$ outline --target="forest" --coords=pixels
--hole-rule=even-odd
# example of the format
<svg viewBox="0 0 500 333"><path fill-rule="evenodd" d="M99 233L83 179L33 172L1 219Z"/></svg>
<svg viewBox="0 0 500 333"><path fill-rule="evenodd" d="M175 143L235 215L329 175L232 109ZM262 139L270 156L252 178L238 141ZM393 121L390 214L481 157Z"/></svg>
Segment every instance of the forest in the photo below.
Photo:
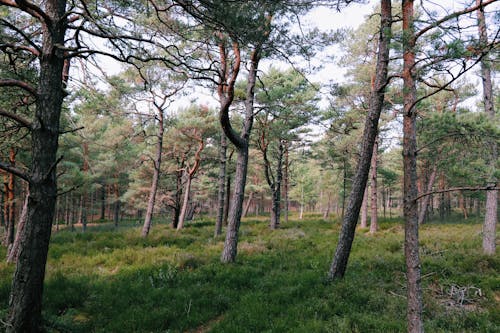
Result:
<svg viewBox="0 0 500 333"><path fill-rule="evenodd" d="M8 332L500 332L500 258L496 252L498 215L500 120L499 70L500 4L497 0L430 1L296 0L0 0L0 209L0 327ZM366 12L359 25L346 23L355 20L356 11Z"/></svg>

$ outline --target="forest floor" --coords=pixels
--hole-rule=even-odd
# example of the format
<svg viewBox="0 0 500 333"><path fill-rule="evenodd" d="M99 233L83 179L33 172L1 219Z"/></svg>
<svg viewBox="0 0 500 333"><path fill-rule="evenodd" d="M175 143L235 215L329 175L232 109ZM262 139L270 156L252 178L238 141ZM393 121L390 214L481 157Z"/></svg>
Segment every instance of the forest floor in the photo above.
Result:
<svg viewBox="0 0 500 333"><path fill-rule="evenodd" d="M247 218L241 224L237 264L223 265L218 262L224 238L213 239L213 220L203 219L189 223L184 230L177 232L162 224L155 224L148 239L141 238L138 223L129 222L115 230L108 224L89 226L87 232L62 230L53 234L49 255L44 296L44 319L49 332L259 332L405 332L405 284L403 248L404 229L400 219L382 220L379 232L373 235L366 230L358 230L345 278L332 284L326 283L326 275L338 237L339 221L325 221L312 215L303 220L292 220L277 231L268 230L266 218ZM500 256L487 257L481 254L481 223L470 219L466 221L426 224L421 227L421 250L424 299L424 318L426 332L500 332ZM14 267L3 262L0 266L0 318L4 319L7 313L9 290ZM5 257L5 250L1 249L0 257Z"/></svg>

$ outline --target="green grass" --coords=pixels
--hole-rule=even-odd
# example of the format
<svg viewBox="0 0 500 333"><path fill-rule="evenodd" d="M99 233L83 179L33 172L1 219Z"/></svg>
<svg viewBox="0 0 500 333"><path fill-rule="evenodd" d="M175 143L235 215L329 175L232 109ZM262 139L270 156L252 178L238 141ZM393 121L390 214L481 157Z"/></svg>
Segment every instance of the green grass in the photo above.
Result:
<svg viewBox="0 0 500 333"><path fill-rule="evenodd" d="M155 225L148 239L140 238L140 228L132 224L113 230L102 225L89 228L85 234L63 230L53 235L50 249L44 297L44 319L49 332L356 332L405 332L405 291L402 225L396 221L382 221L380 232L371 236L367 230L358 230L345 279L332 284L326 283L326 275L338 236L339 226L337 222L325 222L314 215L302 221L293 220L276 231L267 230L267 219L253 218L242 222L237 264L221 265L219 259L224 239L213 240L213 221L204 220L189 224L185 230L177 232L164 225ZM432 223L421 227L425 327L428 332L500 332L500 258L481 255L481 224L467 223ZM5 316L13 267L0 262L0 315ZM466 299L462 304L453 290L465 290Z"/></svg>

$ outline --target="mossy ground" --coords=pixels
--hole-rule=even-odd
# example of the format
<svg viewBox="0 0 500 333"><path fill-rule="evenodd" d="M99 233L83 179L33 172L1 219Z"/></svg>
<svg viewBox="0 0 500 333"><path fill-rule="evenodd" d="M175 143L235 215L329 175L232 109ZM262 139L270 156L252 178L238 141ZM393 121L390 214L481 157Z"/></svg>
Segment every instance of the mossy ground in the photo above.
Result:
<svg viewBox="0 0 500 333"><path fill-rule="evenodd" d="M326 275L337 240L340 227L337 221L324 221L313 215L301 221L294 219L277 231L270 231L264 218L249 218L242 222L237 264L223 265L218 262L224 239L213 239L213 221L208 219L191 223L179 233L165 225L155 224L148 239L141 238L138 224L124 225L115 230L105 225L89 227L86 233L63 230L53 234L49 255L44 296L44 319L49 332L351 332L405 332L405 290L403 244L403 226L400 220L382 220L380 231L374 235L358 229L345 279L332 284L326 283ZM500 256L488 257L481 254L481 224L470 221L459 223L434 223L422 226L420 231L424 300L425 329L429 332L500 332ZM13 266L0 262L0 316L6 316Z"/></svg>

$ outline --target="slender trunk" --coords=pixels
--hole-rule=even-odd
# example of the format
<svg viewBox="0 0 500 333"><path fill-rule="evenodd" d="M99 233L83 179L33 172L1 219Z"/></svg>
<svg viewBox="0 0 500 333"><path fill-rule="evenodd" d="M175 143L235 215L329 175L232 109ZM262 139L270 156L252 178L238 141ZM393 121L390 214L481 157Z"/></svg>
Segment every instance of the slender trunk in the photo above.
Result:
<svg viewBox="0 0 500 333"><path fill-rule="evenodd" d="M237 253L238 233L241 221L242 209L247 173L250 135L253 124L254 116L254 90L256 82L258 65L260 60L260 55L261 49L257 45L251 54L249 73L247 79L245 102L245 114L244 127L240 136L237 136L231 126L229 121L228 108L221 116L221 124L225 133L237 148L238 155L237 159L234 191L232 199L231 208L224 247L221 257L221 262L226 263L235 262Z"/></svg>
<svg viewBox="0 0 500 333"><path fill-rule="evenodd" d="M377 198L378 194L377 179L378 150L378 139L376 138L374 143L373 152L371 163L371 187L370 185L371 191L371 208L370 231L371 234L375 233L378 229L378 207Z"/></svg>
<svg viewBox="0 0 500 333"><path fill-rule="evenodd" d="M486 209L483 227L483 252L488 255L494 255L496 252L496 225L498 218L498 190L488 190L486 193ZM495 116L493 93L493 89L491 75L491 63L486 54L481 61L481 74L483 90L483 101L485 112L490 120L494 122ZM498 147L495 141L491 140L488 144L491 146L490 155L487 163L489 168L488 183L493 188L498 181L495 176L496 163L498 162ZM488 44L488 40L486 22L484 14L484 8L480 7L477 12L479 36L480 42L484 48ZM476 0L477 5L481 4L481 0Z"/></svg>
<svg viewBox="0 0 500 333"><path fill-rule="evenodd" d="M366 186L364 192L362 204L361 208L360 227L361 228L367 228L368 224L367 222L368 218L368 200L369 190L369 186Z"/></svg>
<svg viewBox="0 0 500 333"><path fill-rule="evenodd" d="M458 194L459 196L458 201L459 199L459 207L462 212L464 216L464 219L468 219L468 213L465 202L465 199L462 191L461 190Z"/></svg>
<svg viewBox="0 0 500 333"><path fill-rule="evenodd" d="M244 198L244 192L246 183L246 179L248 163L248 147L238 150L238 153L236 165L236 172L234 182L234 191L231 202L231 206L229 214L229 222L227 228L224 248L221 257L221 261L224 263L234 262L237 254L238 234L242 212L242 205Z"/></svg>
<svg viewBox="0 0 500 333"><path fill-rule="evenodd" d="M289 142L285 141L284 163L283 174L283 181L284 209L284 223L287 223L289 218Z"/></svg>
<svg viewBox="0 0 500 333"><path fill-rule="evenodd" d="M272 188L272 217L270 226L271 230L279 228L280 224L281 206L281 187L283 175L282 165L284 152L284 146L282 141L280 140L278 148L277 160L276 173L276 180Z"/></svg>
<svg viewBox="0 0 500 333"><path fill-rule="evenodd" d="M374 88L370 94L369 112L364 127L362 148L351 190L346 214L343 219L342 227L338 243L328 276L330 280L342 278L345 273L350 252L354 238L355 230L368 178L374 143L378 132L378 123L383 105L385 88L387 81L387 74L389 58L389 42L391 38L391 27L392 21L390 0L381 0L381 27L379 37L379 48L377 56L376 74Z"/></svg>
<svg viewBox="0 0 500 333"><path fill-rule="evenodd" d="M5 242L8 249L11 247L14 241L15 231L16 213L15 190L15 176L12 174L8 174L8 181L6 185L7 203L7 230ZM15 167L16 157L16 150L11 146L9 153L9 160L11 165Z"/></svg>
<svg viewBox="0 0 500 333"><path fill-rule="evenodd" d="M120 201L119 185L118 184L114 184L113 186L115 199L113 207L113 220L115 229L117 227L120 219L121 202Z"/></svg>
<svg viewBox="0 0 500 333"><path fill-rule="evenodd" d="M175 191L173 207L172 226L173 229L177 229L177 227L179 219L181 204L182 192L182 177L183 173L182 169L184 166L184 161L182 161L179 169L176 173L176 187Z"/></svg>
<svg viewBox="0 0 500 333"><path fill-rule="evenodd" d="M332 193L328 192L327 197L327 205L325 211L324 209L323 218L324 220L328 219L330 213L331 207L331 194Z"/></svg>
<svg viewBox="0 0 500 333"><path fill-rule="evenodd" d="M248 213L249 209L253 199L254 193L255 192L250 192L250 193L245 206L244 208L242 217L246 217Z"/></svg>
<svg viewBox="0 0 500 333"><path fill-rule="evenodd" d="M430 196L425 196L422 200L421 209L418 216L418 224L423 224L427 215L428 208L431 196L429 195ZM432 190L436 178L437 172L437 163L435 163L434 162L432 171L427 184L426 191L427 192L433 191Z"/></svg>
<svg viewBox="0 0 500 333"><path fill-rule="evenodd" d="M157 135L156 154L155 159L153 162L153 168L154 166L152 182L149 195L148 204L146 212L145 218L142 230L142 237L147 237L149 233L152 224L152 220L156 198L157 191L161 167L162 148L163 144L164 128L164 117L163 110L158 109L158 130Z"/></svg>
<svg viewBox="0 0 500 333"><path fill-rule="evenodd" d="M402 4L403 22L403 32L406 37L403 42L404 51L403 56L404 63L403 67L404 93L403 98L404 106L403 129L403 193L404 199L403 212L405 224L405 239L404 248L406 263L407 293L407 314L408 332L415 333L423 332L422 307L421 268L419 256L418 213L418 208L416 198L418 194L417 183L417 161L416 120L417 112L415 104L416 100L416 88L415 51L416 43L414 27L414 0L403 0Z"/></svg>
<svg viewBox="0 0 500 333"><path fill-rule="evenodd" d="M28 203L26 224L20 240L20 251L13 279L9 304L9 314L6 329L7 333L22 332L42 332L42 318L41 313L44 276L57 192L56 173L58 140L60 129L60 115L64 96L62 83L64 60L63 49L55 45L64 45L64 37L66 29L65 16L66 0L46 0L45 5L45 12L53 24L43 24L43 36L39 59L39 78L36 105L31 132L32 153Z"/></svg>
<svg viewBox="0 0 500 333"><path fill-rule="evenodd" d="M192 179L190 173L186 172L187 177L184 191L184 195L182 204L179 217L179 221L177 226L177 230L181 230L184 226L185 219L188 207L191 188Z"/></svg>
<svg viewBox="0 0 500 333"><path fill-rule="evenodd" d="M220 138L221 140L219 148L219 165L218 186L218 190L217 213L214 237L221 236L224 217L225 198L227 194L225 190L226 176L227 169L226 165L227 151L227 140L225 134L221 131Z"/></svg>
<svg viewBox="0 0 500 333"><path fill-rule="evenodd" d="M226 185L224 208L223 225L226 226L228 225L228 218L230 209L231 187L231 174L227 174L226 177L227 178Z"/></svg>
<svg viewBox="0 0 500 333"><path fill-rule="evenodd" d="M101 203L100 210L100 219L101 221L105 220L106 214L105 216L106 208L106 185L104 184L103 183L101 188L100 205Z"/></svg>
<svg viewBox="0 0 500 333"><path fill-rule="evenodd" d="M7 263L13 263L17 262L20 247L21 237L24 231L25 225L26 225L27 215L28 204L29 192L26 193L21 213L19 220L16 236L14 241L11 247L7 253Z"/></svg>
<svg viewBox="0 0 500 333"><path fill-rule="evenodd" d="M304 186L302 183L301 189L301 193L300 208L299 219L301 220L303 219L304 207L305 203L304 205Z"/></svg>

